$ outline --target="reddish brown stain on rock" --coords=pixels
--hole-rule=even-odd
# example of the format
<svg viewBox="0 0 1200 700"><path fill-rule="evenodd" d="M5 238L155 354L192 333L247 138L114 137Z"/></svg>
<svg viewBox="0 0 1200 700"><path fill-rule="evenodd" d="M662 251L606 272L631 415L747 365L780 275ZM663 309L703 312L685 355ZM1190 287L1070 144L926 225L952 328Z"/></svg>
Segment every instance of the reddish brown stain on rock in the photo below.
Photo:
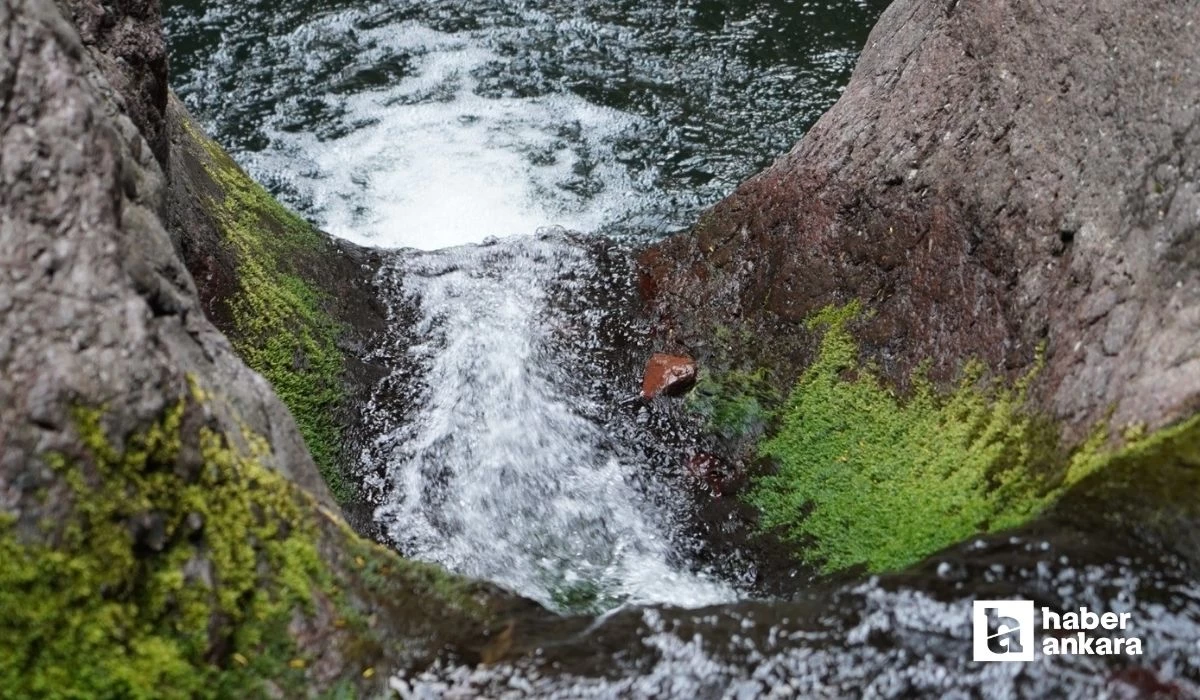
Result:
<svg viewBox="0 0 1200 700"><path fill-rule="evenodd" d="M697 363L691 358L686 356L657 353L649 358L644 373L642 387L642 397L648 399L662 395L675 397L683 395L695 385L697 377Z"/></svg>

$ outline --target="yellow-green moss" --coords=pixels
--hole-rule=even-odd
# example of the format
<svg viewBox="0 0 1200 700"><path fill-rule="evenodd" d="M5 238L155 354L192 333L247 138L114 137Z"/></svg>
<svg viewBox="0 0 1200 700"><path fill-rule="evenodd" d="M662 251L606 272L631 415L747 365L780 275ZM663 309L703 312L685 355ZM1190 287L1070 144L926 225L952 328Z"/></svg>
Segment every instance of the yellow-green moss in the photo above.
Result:
<svg viewBox="0 0 1200 700"><path fill-rule="evenodd" d="M911 379L911 393L903 399L882 382L872 367L862 365L849 325L861 314L861 305L855 303L825 309L810 318L808 329L823 334L816 359L800 378L785 402L767 413L773 430L759 445L759 454L777 466L777 472L756 479L747 499L761 510L763 527L778 528L800 548L803 558L829 572L861 565L872 571L898 570L938 550L978 534L1006 529L1026 522L1088 479L1105 483L1131 480L1129 464L1146 465L1198 451L1200 419L1146 437L1144 427L1132 426L1123 432L1125 447L1113 453L1108 425L1102 423L1083 444L1068 452L1059 445L1059 426L1027 407L1027 392L1042 363L1013 385L984 380L984 368L968 362L957 385L949 392L938 392L919 370ZM738 424L744 411L725 411L733 421L713 413L718 422ZM746 403L736 390L723 400L735 407Z"/></svg>
<svg viewBox="0 0 1200 700"><path fill-rule="evenodd" d="M39 457L56 476L55 484L23 496L15 516L0 517L0 697L95 698L246 698L273 695L350 697L360 690L377 690L386 670L375 665L403 658L409 648L438 650L440 642L483 633L492 616L476 584L432 565L406 561L391 551L356 536L345 522L263 463L272 452L267 441L244 426L230 434L218 431L210 416L220 400L190 378L190 391L150 426L132 435L108 435L104 409L82 407L73 411L78 448ZM308 651L332 654L338 678L310 678ZM377 619L381 610L391 614L385 625ZM19 515L32 505L40 515Z"/></svg>
<svg viewBox="0 0 1200 700"><path fill-rule="evenodd" d="M336 344L341 328L322 307L322 293L297 275L293 263L298 255L318 254L323 236L310 224L282 206L269 193L240 169L218 145L188 125L189 136L205 149L204 169L225 195L211 204L226 241L235 251L238 263L237 276L240 290L230 304L236 330L231 339L246 363L267 378L294 416L313 457L338 501L345 502L353 492L338 463L341 446L341 430L335 418L345 393L341 378L345 361Z"/></svg>
<svg viewBox="0 0 1200 700"><path fill-rule="evenodd" d="M0 697L132 698L255 697L264 694L264 679L281 688L300 688L305 672L289 663L295 653L287 628L294 611L310 607L314 589L329 585L292 487L206 427L192 433L199 441L185 448L179 436L189 403L182 402L168 410L156 425L118 446L103 432L100 410L78 409L75 420L84 449L80 454L46 459L69 487L69 511L49 523L37 542L21 534L12 518L0 524L0 629ZM186 478L179 473L184 450L199 450L204 465ZM147 518L158 532L148 538L135 536L132 523Z"/></svg>
<svg viewBox="0 0 1200 700"><path fill-rule="evenodd" d="M940 394L919 371L912 379L912 393L903 400L882 382L871 368L860 365L857 345L846 326L862 311L858 303L824 309L809 320L809 329L823 334L817 359L803 374L775 416L775 431L760 444L760 454L777 464L778 472L757 479L747 498L761 510L764 527L778 528L803 547L804 558L830 572L862 564L872 571L896 569L974 534L1009 527L1029 519L1048 505L1058 481L1053 467L1060 463L1055 425L1025 410L1026 394L1033 373L1012 387L982 381L983 367L969 363L954 391Z"/></svg>

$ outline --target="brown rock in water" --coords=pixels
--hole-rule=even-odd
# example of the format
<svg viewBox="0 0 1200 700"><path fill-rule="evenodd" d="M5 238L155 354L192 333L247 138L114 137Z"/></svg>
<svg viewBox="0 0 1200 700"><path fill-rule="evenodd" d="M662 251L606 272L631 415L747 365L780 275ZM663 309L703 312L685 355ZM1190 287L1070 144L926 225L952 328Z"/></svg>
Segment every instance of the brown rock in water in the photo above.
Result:
<svg viewBox="0 0 1200 700"><path fill-rule="evenodd" d="M674 397L683 395L695 385L698 371L696 362L691 358L686 356L657 353L649 358L644 373L642 388L642 397L648 399L663 395Z"/></svg>

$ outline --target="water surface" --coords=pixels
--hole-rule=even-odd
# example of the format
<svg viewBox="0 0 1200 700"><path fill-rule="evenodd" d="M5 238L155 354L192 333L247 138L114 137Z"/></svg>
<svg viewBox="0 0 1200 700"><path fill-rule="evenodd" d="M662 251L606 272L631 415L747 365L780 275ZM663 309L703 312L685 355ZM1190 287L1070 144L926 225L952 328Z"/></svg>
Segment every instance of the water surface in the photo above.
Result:
<svg viewBox="0 0 1200 700"><path fill-rule="evenodd" d="M699 211L790 147L838 95L885 0L704 0L364 1L276 3L263 0L167 0L166 21L172 49L173 86L219 142L283 199L338 236L373 245L431 249L560 225L574 230L654 238L691 224Z"/></svg>

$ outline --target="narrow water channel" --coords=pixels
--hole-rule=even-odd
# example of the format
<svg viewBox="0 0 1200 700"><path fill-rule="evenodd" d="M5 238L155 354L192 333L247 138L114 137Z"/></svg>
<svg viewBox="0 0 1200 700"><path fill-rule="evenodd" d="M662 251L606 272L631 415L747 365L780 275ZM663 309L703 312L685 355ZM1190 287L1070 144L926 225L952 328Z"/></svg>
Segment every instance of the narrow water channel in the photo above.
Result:
<svg viewBox="0 0 1200 700"><path fill-rule="evenodd" d="M348 2L281 6L265 2L168 3L175 87L221 142L259 179L330 232L360 243L396 249L380 281L399 327L384 349L398 367L377 391L372 440L359 466L378 503L374 514L382 531L403 553L499 583L560 610L603 610L622 603L668 603L692 607L737 599L737 582L708 571L689 554L682 498L658 480L638 444L637 411L607 411L597 387L631 380L595 363L605 341L562 331L577 323L560 302L597 285L628 286L627 268L601 271L578 237L536 233L554 227L622 240L649 240L677 230L788 146L834 101L883 2L711 2L513 2L470 0L466 2ZM593 325L612 309L576 303Z"/></svg>

